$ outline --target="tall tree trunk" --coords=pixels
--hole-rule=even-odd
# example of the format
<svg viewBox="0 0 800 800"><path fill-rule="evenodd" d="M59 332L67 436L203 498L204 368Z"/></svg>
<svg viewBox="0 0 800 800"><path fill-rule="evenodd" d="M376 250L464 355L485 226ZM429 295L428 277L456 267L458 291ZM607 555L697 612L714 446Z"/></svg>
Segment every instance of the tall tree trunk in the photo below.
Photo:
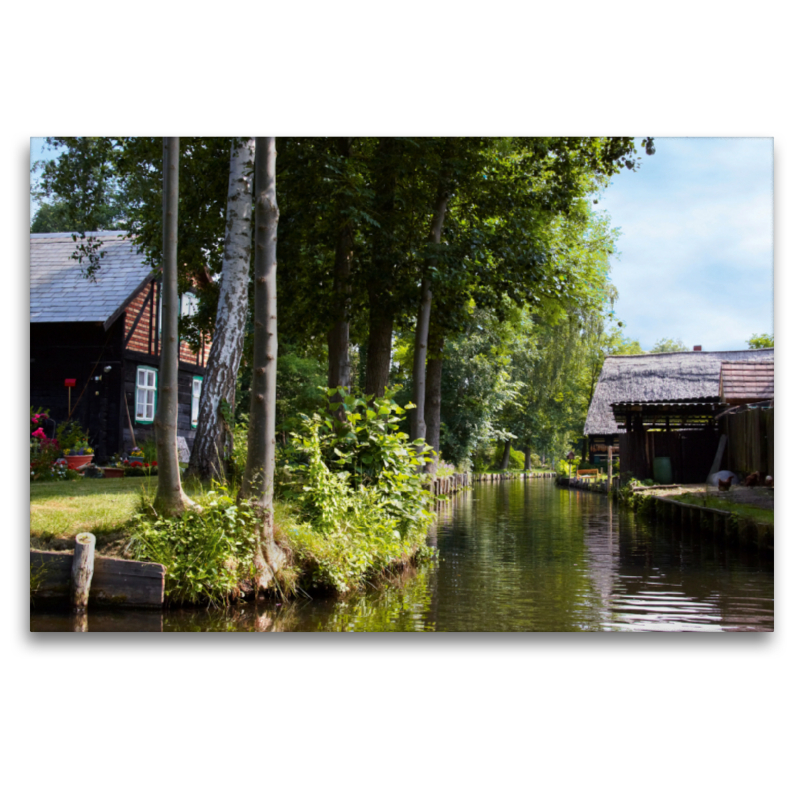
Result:
<svg viewBox="0 0 800 800"><path fill-rule="evenodd" d="M163 302L162 343L159 374L158 401L155 422L156 442L159 468L157 489L154 507L159 514L166 516L180 516L192 502L182 490L177 444L178 395L178 325L177 246L179 179L179 137L164 137L163 148Z"/></svg>
<svg viewBox="0 0 800 800"><path fill-rule="evenodd" d="M433 298L430 272L437 262L436 253L430 253L426 260L425 271L422 282L420 303L415 334L415 344L413 364L413 378L412 401L416 407L411 420L411 440L424 439L426 434L425 403L426 366L431 307ZM441 240L441 234L447 209L448 193L442 180L437 196L431 228L428 238L429 245L439 246Z"/></svg>
<svg viewBox="0 0 800 800"><path fill-rule="evenodd" d="M499 467L499 471L504 471L508 469L510 457L511 444L511 440L507 440L504 444L504 449L502 458Z"/></svg>
<svg viewBox="0 0 800 800"><path fill-rule="evenodd" d="M234 403L236 379L241 359L248 312L248 287L251 251L252 203L252 178L255 149L255 138L234 139L231 150L226 227L227 231L224 246L220 289L214 333L201 396L197 431L187 472L205 479L224 476L225 434L225 423L219 404L224 400L232 410Z"/></svg>
<svg viewBox="0 0 800 800"><path fill-rule="evenodd" d="M381 313L378 307L377 299L372 303L373 294L370 290L369 334L368 338L365 386L365 393L379 397L383 396L388 383L391 363L393 323L393 319L391 315Z"/></svg>
<svg viewBox="0 0 800 800"><path fill-rule="evenodd" d="M395 194L397 182L398 140L392 136L379 140L376 155L377 166L375 175L376 189L375 212L380 226L373 232L372 263L372 273L368 288L369 322L365 384L365 393L379 397L384 395L390 373L394 316L394 276L396 269L394 231Z"/></svg>
<svg viewBox="0 0 800 800"><path fill-rule="evenodd" d="M526 445L523 449L525 459L524 470L528 473L531 469L531 447Z"/></svg>
<svg viewBox="0 0 800 800"><path fill-rule="evenodd" d="M349 388L351 383L349 351L350 275L353 252L354 225L352 220L347 218L346 208L339 208L340 227L336 248L333 279L333 300L336 317L328 333L328 387L332 389L340 386ZM340 154L346 159L351 156L350 137L342 137L339 141Z"/></svg>
<svg viewBox="0 0 800 800"><path fill-rule="evenodd" d="M254 278L254 349L247 459L241 494L256 509L259 519L258 545L255 557L258 589L266 589L272 584L276 572L283 562L282 550L275 545L273 519L273 490L275 459L275 437L277 350L276 254L279 213L276 194L276 154L275 137L259 137L256 141L255 165L256 219Z"/></svg>
<svg viewBox="0 0 800 800"><path fill-rule="evenodd" d="M430 474L435 474L438 466L440 447L441 408L441 389L444 343L444 336L440 333L434 331L430 336L426 371L425 394L425 406L424 410L426 426L426 441L433 449L432 460L425 465L425 471Z"/></svg>

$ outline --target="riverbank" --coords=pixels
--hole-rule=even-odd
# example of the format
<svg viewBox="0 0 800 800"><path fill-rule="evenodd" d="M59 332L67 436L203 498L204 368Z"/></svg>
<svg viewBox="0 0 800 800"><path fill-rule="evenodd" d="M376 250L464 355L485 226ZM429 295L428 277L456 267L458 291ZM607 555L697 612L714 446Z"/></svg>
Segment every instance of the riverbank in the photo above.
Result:
<svg viewBox="0 0 800 800"><path fill-rule="evenodd" d="M151 614L90 607L87 630L250 631L702 631L773 630L773 552L739 545L735 540L688 533L681 525L635 513L599 494L567 492L544 480L483 482L442 501L428 540L439 555L347 595L317 595L286 600L275 597L233 604L227 608L171 605ZM49 614L37 605L31 612L31 630L73 630L69 613Z"/></svg>
<svg viewBox="0 0 800 800"><path fill-rule="evenodd" d="M669 519L679 523L684 529L721 536L763 549L773 550L774 546L774 504L773 489L762 487L734 487L731 491L723 492L703 484L622 487L612 487L612 493L618 501L640 513ZM592 482L559 477L556 485L581 491L608 493L607 481Z"/></svg>
<svg viewBox="0 0 800 800"><path fill-rule="evenodd" d="M157 478L89 479L31 485L31 585L43 559L63 567L56 555L70 559L77 533L94 533L97 557L162 564L166 572L166 599L168 603L226 602L252 594L249 549L257 524L248 506L236 504L235 491L216 485L210 488L196 482L186 482L185 491L199 507L180 518L160 520L149 513ZM275 539L287 562L275 577L275 595L343 593L359 588L383 575L402 569L428 553L424 537L434 512L421 509L419 519L409 521L395 534L395 528L389 528L383 504L376 498L365 498L335 530L324 533L308 521L291 499L274 501ZM50 552L45 558L34 553Z"/></svg>
<svg viewBox="0 0 800 800"><path fill-rule="evenodd" d="M479 473L472 473L473 482L490 482L488 483L512 480L525 480L551 478L556 477L556 473L551 471L541 470L543 471L531 471L513 472L509 471L503 472Z"/></svg>

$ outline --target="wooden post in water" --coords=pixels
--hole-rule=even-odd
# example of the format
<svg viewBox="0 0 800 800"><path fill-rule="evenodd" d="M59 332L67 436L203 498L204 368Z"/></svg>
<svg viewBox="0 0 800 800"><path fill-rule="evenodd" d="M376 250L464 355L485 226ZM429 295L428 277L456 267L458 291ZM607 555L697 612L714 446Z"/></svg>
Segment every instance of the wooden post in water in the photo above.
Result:
<svg viewBox="0 0 800 800"><path fill-rule="evenodd" d="M85 613L87 608L91 583L94 571L94 557L96 540L94 535L90 533L81 533L76 536L71 575L71 600L72 610L76 613Z"/></svg>

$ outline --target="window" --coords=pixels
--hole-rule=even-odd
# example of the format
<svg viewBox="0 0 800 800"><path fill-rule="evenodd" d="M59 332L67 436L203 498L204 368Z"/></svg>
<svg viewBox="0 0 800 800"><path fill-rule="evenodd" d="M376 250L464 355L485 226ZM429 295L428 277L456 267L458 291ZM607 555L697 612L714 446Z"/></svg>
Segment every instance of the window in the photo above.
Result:
<svg viewBox="0 0 800 800"><path fill-rule="evenodd" d="M200 400L202 388L203 378L195 375L192 380L192 391L191 414L191 424L192 428L196 428L198 424L199 414Z"/></svg>
<svg viewBox="0 0 800 800"><path fill-rule="evenodd" d="M194 316L197 311L197 299L193 293L186 293L180 296L180 317L189 317Z"/></svg>
<svg viewBox="0 0 800 800"><path fill-rule="evenodd" d="M137 368L136 390L136 413L135 417L137 422L148 423L152 423L155 417L157 390L157 370L149 367L143 367L141 366Z"/></svg>

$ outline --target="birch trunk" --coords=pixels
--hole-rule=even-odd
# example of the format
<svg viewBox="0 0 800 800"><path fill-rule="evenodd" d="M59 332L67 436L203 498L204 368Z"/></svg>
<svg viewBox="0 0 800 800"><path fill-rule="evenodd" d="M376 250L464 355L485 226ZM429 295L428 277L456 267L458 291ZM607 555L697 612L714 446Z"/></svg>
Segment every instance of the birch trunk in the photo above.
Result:
<svg viewBox="0 0 800 800"><path fill-rule="evenodd" d="M431 307L433 295L430 274L437 261L437 256L431 253L426 260L425 273L422 281L420 303L415 334L415 344L413 366L413 378L412 401L416 407L411 422L411 440L426 439L425 402L426 364ZM428 244L436 246L440 244L442 230L447 209L448 192L441 186L436 201Z"/></svg>
<svg viewBox="0 0 800 800"><path fill-rule="evenodd" d="M435 474L438 466L440 447L441 408L441 390L443 359L444 339L443 335L434 333L430 336L426 371L425 400L426 442L432 447L434 451L432 460L425 465L425 471L430 474Z"/></svg>
<svg viewBox="0 0 800 800"><path fill-rule="evenodd" d="M334 265L334 304L336 317L328 333L328 387L332 389L339 387L349 388L351 382L349 353L350 275L353 254L354 222L346 218L346 209L340 208L340 226ZM351 153L350 138L344 137L339 140L340 155L348 159Z"/></svg>
<svg viewBox="0 0 800 800"><path fill-rule="evenodd" d="M255 162L256 222L254 271L254 349L247 459L241 494L257 511L259 518L258 544L255 559L258 589L267 589L273 582L275 573L283 562L282 550L275 545L273 519L273 500L275 457L275 435L277 352L276 254L279 213L276 194L276 154L275 137L260 137L256 139Z"/></svg>
<svg viewBox="0 0 800 800"><path fill-rule="evenodd" d="M223 399L233 408L236 379L241 359L248 312L248 287L251 252L252 204L252 177L255 149L255 138L234 139L231 150L226 227L220 289L214 334L201 395L197 430L191 455L188 472L206 480L213 477L224 478L225 436L224 420L220 412L220 403Z"/></svg>
<svg viewBox="0 0 800 800"><path fill-rule="evenodd" d="M178 317L179 311L177 281L177 237L179 178L179 137L165 137L163 149L163 256L162 347L160 360L157 411L154 423L158 458L158 481L154 507L163 516L179 516L192 504L182 489L177 444L178 388Z"/></svg>

